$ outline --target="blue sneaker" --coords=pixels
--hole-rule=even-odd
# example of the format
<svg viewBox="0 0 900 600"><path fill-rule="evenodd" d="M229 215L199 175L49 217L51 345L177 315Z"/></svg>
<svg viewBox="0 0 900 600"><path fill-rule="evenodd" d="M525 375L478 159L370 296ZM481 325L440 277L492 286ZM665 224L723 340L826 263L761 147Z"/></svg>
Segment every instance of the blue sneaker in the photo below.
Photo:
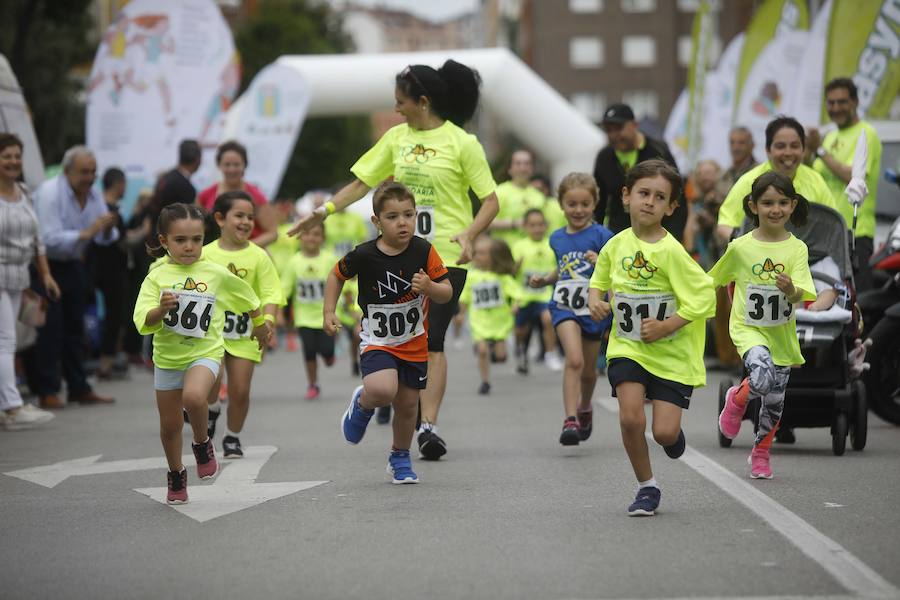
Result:
<svg viewBox="0 0 900 600"><path fill-rule="evenodd" d="M358 444L363 438L369 421L376 411L372 410L366 410L359 405L359 401L364 387L360 385L353 392L349 406L342 418L342 431L345 438L350 444Z"/></svg>
<svg viewBox="0 0 900 600"><path fill-rule="evenodd" d="M634 502L628 508L628 516L653 516L660 503L661 495L660 489L655 487L645 487L639 489Z"/></svg>
<svg viewBox="0 0 900 600"><path fill-rule="evenodd" d="M408 450L395 450L390 453L387 467L387 471L392 477L392 484L415 484L419 482L417 475L412 469L410 454Z"/></svg>

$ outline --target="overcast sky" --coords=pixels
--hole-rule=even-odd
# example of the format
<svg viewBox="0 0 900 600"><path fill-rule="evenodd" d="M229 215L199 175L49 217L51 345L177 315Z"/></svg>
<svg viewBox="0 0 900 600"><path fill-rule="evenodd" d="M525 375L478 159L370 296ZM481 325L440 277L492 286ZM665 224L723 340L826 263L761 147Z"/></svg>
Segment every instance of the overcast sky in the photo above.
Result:
<svg viewBox="0 0 900 600"><path fill-rule="evenodd" d="M435 21L443 21L473 11L479 4L478 0L352 0L356 4L374 7L376 6L404 10L420 17Z"/></svg>

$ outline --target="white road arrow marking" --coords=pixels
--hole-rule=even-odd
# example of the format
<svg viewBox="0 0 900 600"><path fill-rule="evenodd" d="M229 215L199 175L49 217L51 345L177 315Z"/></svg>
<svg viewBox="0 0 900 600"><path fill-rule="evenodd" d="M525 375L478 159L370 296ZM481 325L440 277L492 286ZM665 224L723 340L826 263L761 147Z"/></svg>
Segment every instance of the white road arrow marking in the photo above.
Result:
<svg viewBox="0 0 900 600"><path fill-rule="evenodd" d="M28 469L19 470L5 473L6 475L22 479L51 489L72 476L93 475L167 468L167 463L164 457L124 460L96 463L103 455L96 455ZM184 455L183 460L184 464L193 464L195 458L191 455Z"/></svg>
<svg viewBox="0 0 900 600"><path fill-rule="evenodd" d="M170 505L173 509L200 522L204 522L278 498L327 483L327 481L310 481L267 483L255 483L261 468L278 449L273 446L252 446L245 449L243 459L232 461L221 461L220 465L223 469L212 485L197 485L195 471L189 467L188 489L189 503L181 505ZM166 487L134 489L140 493L145 494L155 501L165 504Z"/></svg>

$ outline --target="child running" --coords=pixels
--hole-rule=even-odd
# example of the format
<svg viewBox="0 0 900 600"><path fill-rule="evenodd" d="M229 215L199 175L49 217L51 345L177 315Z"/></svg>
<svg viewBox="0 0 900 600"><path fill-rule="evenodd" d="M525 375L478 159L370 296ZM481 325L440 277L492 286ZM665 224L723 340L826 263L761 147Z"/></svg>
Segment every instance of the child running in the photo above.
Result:
<svg viewBox="0 0 900 600"><path fill-rule="evenodd" d="M266 250L271 258L279 276L284 272L290 260L299 250L299 239L288 235L288 231L293 227L295 212L293 198L279 197L272 203L278 225L278 236L275 241L266 246ZM277 347L280 339L284 339L284 347L289 352L296 352L299 348L296 331L292 325L291 309L289 305L276 313L277 337L273 337L274 344L270 344L270 348Z"/></svg>
<svg viewBox="0 0 900 600"><path fill-rule="evenodd" d="M516 283L512 276L515 272L515 262L506 242L483 235L476 240L473 260L460 301L461 307L466 306L472 338L478 357L479 372L482 381L478 390L478 395L489 395L491 388L489 378L490 362L503 363L507 360L506 339L514 328L513 309L518 291Z"/></svg>
<svg viewBox="0 0 900 600"><path fill-rule="evenodd" d="M149 272L142 284L132 319L142 335L153 335L154 384L160 420L160 436L169 467L167 501L170 505L188 502L186 470L181 461L182 443L182 407L188 411L194 439L192 447L197 463L197 474L202 479L209 479L217 473L218 467L213 444L206 431L207 399L214 387L224 353L223 332L225 317L223 307L249 314L253 325L251 336L257 340L260 348L266 343L269 332L260 309L260 301L250 286L224 268L207 260L200 260L203 245L204 217L200 209L192 205L176 203L162 209L158 222L159 246L147 248L151 255L159 257L168 254L168 259Z"/></svg>
<svg viewBox="0 0 900 600"><path fill-rule="evenodd" d="M282 276L282 287L286 298L293 296L293 310L295 325L301 339L308 385L304 399L315 400L320 396L321 392L317 377L318 367L317 356L321 356L326 366L332 366L335 361L335 346L334 339L323 331L322 317L325 283L336 259L332 252L322 251L325 235L325 228L323 224L317 224L300 234L300 252L290 260Z"/></svg>
<svg viewBox="0 0 900 600"><path fill-rule="evenodd" d="M556 230L550 237L550 245L556 255L557 267L550 275L533 275L529 284L535 288L555 284L549 307L553 324L565 354L565 363L563 379L563 398L565 418L559 441L563 446L574 446L591 436L593 409L591 401L597 376L596 365L602 339L611 319L600 322L591 319L588 303L588 287L599 252L614 235L608 229L593 222L594 209L598 201L598 187L593 177L585 173L572 172L560 182L558 197L567 221L566 227Z"/></svg>
<svg viewBox="0 0 900 600"><path fill-rule="evenodd" d="M688 408L693 387L705 384L706 376L703 358L706 319L714 314L715 299L712 281L681 245L660 223L676 209L682 188L682 179L668 163L655 159L640 163L627 172L623 189L623 206L629 211L631 226L618 234L601 250L590 285L590 312L595 319L605 319L612 311L614 319L607 352L609 378L613 395L618 398L622 440L639 485L636 498L628 508L629 516L652 516L660 504L661 490L652 472L646 438L645 399L652 402L652 435L672 459L683 455L686 443L681 427L682 410ZM608 291L610 302L603 300Z"/></svg>
<svg viewBox="0 0 900 600"><path fill-rule="evenodd" d="M250 285L260 300L270 339L274 330L276 311L285 303L277 270L266 251L249 241L254 222L254 205L252 197L244 190L221 193L216 199L213 208L213 216L222 233L220 238L203 247L203 258L224 267ZM255 367L262 360L262 353L258 345L251 338L250 315L246 312L239 312L224 302L225 318L223 333L225 351L224 364L227 375L228 402L226 431L221 443L225 459L244 457L239 436L243 428L249 409L251 382ZM210 407L208 434L210 438L214 437L216 420L221 411L218 390L222 376L221 372L208 400Z"/></svg>
<svg viewBox="0 0 900 600"><path fill-rule="evenodd" d="M737 437L749 399L760 399L759 425L753 448L749 457L751 479L771 479L770 450L773 438L779 426L791 367L804 364L797 337L794 304L805 300L816 300L815 287L808 264L808 247L784 228L788 222L803 226L808 216L808 201L796 192L790 179L773 170L756 178L749 193L743 200L744 211L757 228L731 242L723 255L710 272L716 286L736 283L729 323L730 336L743 359L747 377L738 385L727 390L725 408L719 416L719 429L726 438Z"/></svg>
<svg viewBox="0 0 900 600"><path fill-rule="evenodd" d="M519 305L515 317L517 371L524 375L529 373L528 354L529 341L534 325L538 327L542 337L545 364L552 371L562 370L562 364L556 352L556 336L548 307L548 303L551 298L551 290L534 289L528 284L533 275L546 275L556 271L556 259L546 237L547 229L547 222L542 210L533 208L526 211L523 221L523 227L526 237L516 242L511 249L516 262L522 289L519 293Z"/></svg>
<svg viewBox="0 0 900 600"><path fill-rule="evenodd" d="M415 429L420 390L427 385L427 321L430 302L449 303L453 293L448 272L435 248L422 238L415 236L416 208L414 196L405 186L397 182L390 182L382 185L374 194L372 222L381 233L377 239L362 244L343 257L328 276L325 299L324 330L333 336L341 326L334 310L344 282L356 275L359 282L359 304L363 312L361 369L363 384L355 389L342 420L342 432L348 443L357 444L363 439L369 420L379 406L393 405L393 442L387 468L394 484L418 483L418 477L412 468L409 450Z"/></svg>

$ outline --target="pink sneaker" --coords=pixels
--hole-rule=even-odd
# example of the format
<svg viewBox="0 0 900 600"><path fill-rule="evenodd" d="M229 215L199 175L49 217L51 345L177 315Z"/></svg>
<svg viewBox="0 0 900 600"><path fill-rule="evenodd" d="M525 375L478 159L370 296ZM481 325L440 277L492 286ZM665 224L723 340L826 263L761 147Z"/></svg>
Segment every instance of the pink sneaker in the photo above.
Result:
<svg viewBox="0 0 900 600"><path fill-rule="evenodd" d="M218 463L215 455L214 446L211 439L207 438L205 442L198 444L192 442L192 447L197 463L197 471L199 479L209 479L215 476L218 470Z"/></svg>
<svg viewBox="0 0 900 600"><path fill-rule="evenodd" d="M723 436L729 439L734 439L739 433L743 416L745 410L736 404L735 398L740 386L732 386L727 390L725 405L719 417L718 423L719 429Z"/></svg>
<svg viewBox="0 0 900 600"><path fill-rule="evenodd" d="M187 485L187 473L184 466L180 472L170 471L167 474L167 480L168 484L166 500L167 504L184 504L188 502Z"/></svg>
<svg viewBox="0 0 900 600"><path fill-rule="evenodd" d="M309 401L318 399L320 395L320 389L318 385L314 384L309 386L305 395L304 399Z"/></svg>
<svg viewBox="0 0 900 600"><path fill-rule="evenodd" d="M773 479L773 473L770 466L770 453L768 449L754 447L747 461L751 466L751 472L750 477L754 479Z"/></svg>

